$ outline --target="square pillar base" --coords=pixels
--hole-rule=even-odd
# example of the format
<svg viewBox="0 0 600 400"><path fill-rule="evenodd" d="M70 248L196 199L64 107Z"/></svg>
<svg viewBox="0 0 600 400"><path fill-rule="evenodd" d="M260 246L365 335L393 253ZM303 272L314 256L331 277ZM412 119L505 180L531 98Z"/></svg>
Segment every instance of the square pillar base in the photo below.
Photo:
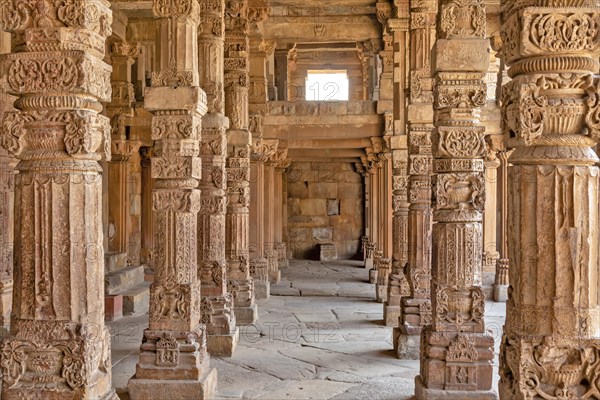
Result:
<svg viewBox="0 0 600 400"><path fill-rule="evenodd" d="M373 258L366 258L364 262L364 265L365 269L371 270L374 267Z"/></svg>
<svg viewBox="0 0 600 400"><path fill-rule="evenodd" d="M458 391L448 390L430 389L426 388L420 376L415 377L415 399L418 400L497 400L498 398L497 394L492 391Z"/></svg>
<svg viewBox="0 0 600 400"><path fill-rule="evenodd" d="M254 324L258 318L257 307L256 303L250 306L246 307L234 307L234 312L236 317L237 325L241 326Z"/></svg>
<svg viewBox="0 0 600 400"><path fill-rule="evenodd" d="M254 283L254 291L255 299L257 300L264 299L268 299L270 296L270 282L259 282L255 280Z"/></svg>
<svg viewBox="0 0 600 400"><path fill-rule="evenodd" d="M270 283L276 284L280 282L281 278L281 273L278 269L277 271L269 271L269 279Z"/></svg>
<svg viewBox="0 0 600 400"><path fill-rule="evenodd" d="M410 335L403 333L399 327L395 327L393 331L393 337L394 353L398 359L420 360L420 343L421 339L420 335Z"/></svg>
<svg viewBox="0 0 600 400"><path fill-rule="evenodd" d="M231 357L235 351L239 342L239 328L236 327L234 332L226 335L207 335L207 350L211 356Z"/></svg>
<svg viewBox="0 0 600 400"><path fill-rule="evenodd" d="M289 261L288 259L278 260L278 265L279 269L288 268L289 266Z"/></svg>
<svg viewBox="0 0 600 400"><path fill-rule="evenodd" d="M377 281L377 270L375 269L371 269L369 272L369 283L371 284L375 284Z"/></svg>
<svg viewBox="0 0 600 400"><path fill-rule="evenodd" d="M493 300L496 302L506 302L508 298L508 292L507 294L508 286L509 285L498 285L494 284L493 287Z"/></svg>
<svg viewBox="0 0 600 400"><path fill-rule="evenodd" d="M399 324L399 319L401 311L399 306L393 306L386 303L384 306L384 322L386 326L391 327L397 327Z"/></svg>
<svg viewBox="0 0 600 400"><path fill-rule="evenodd" d="M114 321L123 318L123 294L117 295L105 295L104 299L105 301L105 321Z"/></svg>
<svg viewBox="0 0 600 400"><path fill-rule="evenodd" d="M181 380L160 380L136 379L134 375L128 382L128 388L130 400L164 399L201 400L213 398L216 391L217 381L217 372L216 368L212 368L199 381Z"/></svg>
<svg viewBox="0 0 600 400"><path fill-rule="evenodd" d="M387 300L388 286L386 285L381 285L377 284L376 287L376 300L381 303L385 303Z"/></svg>

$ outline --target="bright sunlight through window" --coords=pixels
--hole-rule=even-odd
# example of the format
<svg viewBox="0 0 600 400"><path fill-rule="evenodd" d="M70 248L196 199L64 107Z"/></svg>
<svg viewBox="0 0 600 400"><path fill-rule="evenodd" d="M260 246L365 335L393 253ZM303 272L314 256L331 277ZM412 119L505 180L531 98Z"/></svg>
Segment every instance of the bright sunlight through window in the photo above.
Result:
<svg viewBox="0 0 600 400"><path fill-rule="evenodd" d="M346 71L333 71L309 71L306 80L306 100L311 101L347 101L349 94L349 85Z"/></svg>

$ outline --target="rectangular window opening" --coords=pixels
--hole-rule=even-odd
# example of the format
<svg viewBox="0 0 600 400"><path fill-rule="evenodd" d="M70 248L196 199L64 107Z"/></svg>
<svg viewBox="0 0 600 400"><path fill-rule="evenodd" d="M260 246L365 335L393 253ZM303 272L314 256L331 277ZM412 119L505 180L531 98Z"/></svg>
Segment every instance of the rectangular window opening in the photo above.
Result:
<svg viewBox="0 0 600 400"><path fill-rule="evenodd" d="M305 99L308 101L348 101L349 97L349 82L346 70L309 70L307 74L306 83L306 94Z"/></svg>

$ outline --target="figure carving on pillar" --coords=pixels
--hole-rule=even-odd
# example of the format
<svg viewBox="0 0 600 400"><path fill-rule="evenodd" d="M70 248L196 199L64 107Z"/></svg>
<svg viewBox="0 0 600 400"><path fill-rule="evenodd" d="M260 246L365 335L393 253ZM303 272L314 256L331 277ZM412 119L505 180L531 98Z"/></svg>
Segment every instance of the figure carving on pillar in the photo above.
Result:
<svg viewBox="0 0 600 400"><path fill-rule="evenodd" d="M541 399L588 399L600 397L600 307L598 293L600 270L598 254L599 178L598 157L594 149L600 138L600 84L598 78L600 47L600 3L596 1L573 2L561 0L553 2L551 7L544 1L523 2L510 0L502 3L502 50L511 81L503 87L502 100L503 131L508 138L506 147L514 149L508 160L508 253L510 282L500 357L500 398L508 400Z"/></svg>
<svg viewBox="0 0 600 400"><path fill-rule="evenodd" d="M98 162L102 153L110 158L110 119L99 114L101 103L110 101L110 67L103 62L106 38L111 34L112 13L108 1L84 0L49 8L23 0L7 0L2 3L2 29L12 33L12 53L4 54L0 60L6 92L17 97L14 110L4 113L0 128L0 146L19 160L14 185L14 266L14 291L10 332L2 341L0 360L2 383L0 398L5 399L118 399L111 386L110 335L104 324L103 289L102 181Z"/></svg>

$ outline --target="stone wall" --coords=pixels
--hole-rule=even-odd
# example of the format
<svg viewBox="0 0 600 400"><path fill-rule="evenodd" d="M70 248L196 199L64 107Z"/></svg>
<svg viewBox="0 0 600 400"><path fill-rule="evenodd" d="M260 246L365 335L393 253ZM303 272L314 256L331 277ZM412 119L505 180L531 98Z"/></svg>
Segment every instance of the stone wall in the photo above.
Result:
<svg viewBox="0 0 600 400"><path fill-rule="evenodd" d="M359 239L363 232L364 221L363 214L363 183L361 175L355 172L352 163L336 162L293 162L287 170L288 194L288 256L299 259L318 259L318 243L332 242L336 244L339 258L343 259L352 258L358 251Z"/></svg>

